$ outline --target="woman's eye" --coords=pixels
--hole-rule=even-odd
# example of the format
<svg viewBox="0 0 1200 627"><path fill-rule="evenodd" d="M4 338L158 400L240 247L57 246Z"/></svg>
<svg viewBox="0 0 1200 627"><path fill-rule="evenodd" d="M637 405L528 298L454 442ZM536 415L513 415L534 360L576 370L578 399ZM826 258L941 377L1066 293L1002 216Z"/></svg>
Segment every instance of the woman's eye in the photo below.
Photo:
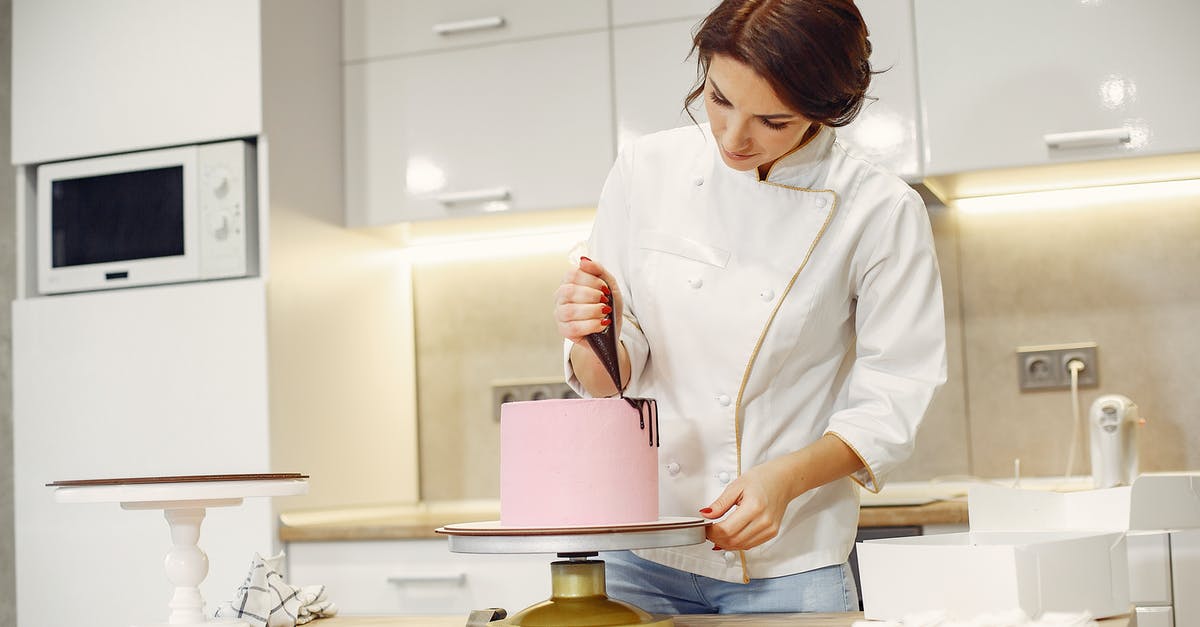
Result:
<svg viewBox="0 0 1200 627"><path fill-rule="evenodd" d="M765 119L761 119L761 122L768 128L774 130L782 130L788 126L787 122L778 123Z"/></svg>
<svg viewBox="0 0 1200 627"><path fill-rule="evenodd" d="M730 106L730 103L726 100L719 96L714 92L710 92L710 97L711 101L719 106L726 107Z"/></svg>

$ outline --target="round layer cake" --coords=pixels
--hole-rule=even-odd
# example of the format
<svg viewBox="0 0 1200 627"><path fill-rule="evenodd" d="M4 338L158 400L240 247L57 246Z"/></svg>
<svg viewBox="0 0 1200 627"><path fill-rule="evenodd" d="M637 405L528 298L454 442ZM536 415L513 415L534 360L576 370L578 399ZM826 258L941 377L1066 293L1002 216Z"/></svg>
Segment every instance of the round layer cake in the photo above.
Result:
<svg viewBox="0 0 1200 627"><path fill-rule="evenodd" d="M619 525L658 521L658 436L657 413L653 399L604 398L600 399L559 399L506 403L501 406L500 494L502 526L542 528Z"/></svg>

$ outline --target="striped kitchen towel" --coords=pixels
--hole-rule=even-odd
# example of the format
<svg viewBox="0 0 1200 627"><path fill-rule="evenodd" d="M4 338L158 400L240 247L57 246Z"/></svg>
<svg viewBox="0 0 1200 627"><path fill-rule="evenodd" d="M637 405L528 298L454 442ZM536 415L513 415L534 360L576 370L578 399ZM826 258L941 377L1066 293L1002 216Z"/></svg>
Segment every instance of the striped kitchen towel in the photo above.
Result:
<svg viewBox="0 0 1200 627"><path fill-rule="evenodd" d="M256 627L292 627L305 624L317 618L336 616L337 608L327 597L324 585L294 586L286 582L277 570L284 557L282 552L275 556L266 559L256 553L251 563L249 572L233 600L221 603L215 613L213 618L234 618L246 621Z"/></svg>

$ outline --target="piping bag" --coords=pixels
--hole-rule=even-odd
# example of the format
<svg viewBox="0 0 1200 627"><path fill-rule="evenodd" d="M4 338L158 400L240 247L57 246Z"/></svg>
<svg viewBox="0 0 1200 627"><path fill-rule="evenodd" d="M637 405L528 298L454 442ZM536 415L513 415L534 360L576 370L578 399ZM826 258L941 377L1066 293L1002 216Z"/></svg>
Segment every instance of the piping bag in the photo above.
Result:
<svg viewBox="0 0 1200 627"><path fill-rule="evenodd" d="M606 326L599 332L587 335L586 340L605 368L622 398L624 397L620 379L619 361L615 328L615 309L604 315L604 319L608 320L610 324Z"/></svg>
<svg viewBox="0 0 1200 627"><path fill-rule="evenodd" d="M586 336L587 343L595 353L611 378L620 397L637 410L639 414L640 428L646 430L648 421L651 426L648 433L650 446L659 446L657 405L655 399L625 397L621 382L617 344L618 340L615 325L616 308L614 306L611 311L603 317L611 322L600 331Z"/></svg>

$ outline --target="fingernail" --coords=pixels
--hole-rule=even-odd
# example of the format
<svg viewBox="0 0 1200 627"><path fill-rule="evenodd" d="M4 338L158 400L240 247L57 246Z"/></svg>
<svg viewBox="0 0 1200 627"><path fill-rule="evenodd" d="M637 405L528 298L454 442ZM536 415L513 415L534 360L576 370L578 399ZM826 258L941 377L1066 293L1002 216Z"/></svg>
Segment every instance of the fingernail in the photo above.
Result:
<svg viewBox="0 0 1200 627"><path fill-rule="evenodd" d="M583 260L592 261L589 257L585 256L581 256L580 259Z"/></svg>
<svg viewBox="0 0 1200 627"><path fill-rule="evenodd" d="M600 289L601 289L602 293L606 295L611 294L611 290L610 289L607 285L603 285Z"/></svg>
<svg viewBox="0 0 1200 627"><path fill-rule="evenodd" d="M604 326L608 326L611 324L611 320L607 318L601 320L601 325Z"/></svg>
<svg viewBox="0 0 1200 627"><path fill-rule="evenodd" d="M610 301L610 299L606 296L602 295L602 302L607 303L611 302Z"/></svg>
<svg viewBox="0 0 1200 627"><path fill-rule="evenodd" d="M602 314L608 314L612 312L612 308L608 305L604 305L603 307L602 305Z"/></svg>
<svg viewBox="0 0 1200 627"><path fill-rule="evenodd" d="M705 507L707 508L700 509L699 512L703 514L711 514L713 510L709 507Z"/></svg>
<svg viewBox="0 0 1200 627"><path fill-rule="evenodd" d="M722 551L723 549L724 548L714 545L712 549L714 551Z"/></svg>

